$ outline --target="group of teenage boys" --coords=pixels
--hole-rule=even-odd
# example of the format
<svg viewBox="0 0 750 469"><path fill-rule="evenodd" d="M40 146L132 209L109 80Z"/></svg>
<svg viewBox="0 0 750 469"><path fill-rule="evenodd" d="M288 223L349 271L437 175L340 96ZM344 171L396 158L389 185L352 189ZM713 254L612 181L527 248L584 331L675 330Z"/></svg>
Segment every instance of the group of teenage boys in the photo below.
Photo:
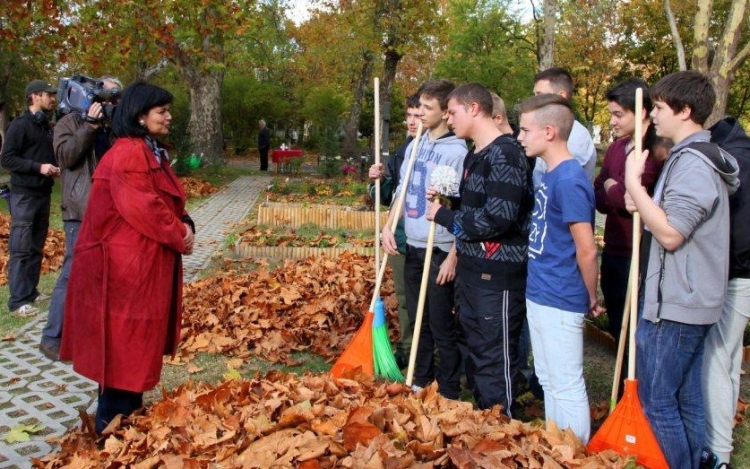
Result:
<svg viewBox="0 0 750 469"><path fill-rule="evenodd" d="M715 93L708 78L692 70L668 75L650 88L640 79L626 80L607 93L615 141L608 150L596 181L592 185L596 155L588 133L575 119L571 106L572 80L566 71L555 67L535 76L534 95L518 104L519 130L514 136L501 99L477 83L456 86L443 79L422 84L407 112L418 113L425 130L419 142L409 141L401 160L408 163L413 145L418 145L411 178L406 181L407 164L401 164L393 194L407 191L402 220L394 220L393 212L383 228L382 246L392 257L405 253L403 282L409 324L402 330L413 330L430 222L437 224L413 384L421 388L436 379L442 396L458 399L462 370L480 409L500 405L513 418L519 373L524 357L518 355L525 321L533 351L534 370L543 390L546 421L571 430L585 443L590 438L590 413L583 373L583 320L605 312L598 298L598 252L594 237L594 209L607 215L601 282L613 335L619 335L632 253L632 213L638 211L644 224L639 288L639 318L636 336L638 390L644 410L671 468L729 467L734 402L713 402L702 374L707 369L736 401L739 373L735 364L737 346L721 336L710 340L713 324L731 314L741 319L725 327L743 330L750 310L746 270L726 293L730 266L730 196L738 189L738 161L709 142L711 133L702 129L715 103ZM430 185L431 172L440 165L452 166L460 176L459 194L446 205ZM400 246L390 229L393 223L404 223L406 242ZM635 88L644 90L644 112L636 117ZM635 139L644 138L644 155L637 159L633 151ZM373 180L385 176L382 165L370 170ZM643 122L644 135L635 136L636 118Z"/></svg>

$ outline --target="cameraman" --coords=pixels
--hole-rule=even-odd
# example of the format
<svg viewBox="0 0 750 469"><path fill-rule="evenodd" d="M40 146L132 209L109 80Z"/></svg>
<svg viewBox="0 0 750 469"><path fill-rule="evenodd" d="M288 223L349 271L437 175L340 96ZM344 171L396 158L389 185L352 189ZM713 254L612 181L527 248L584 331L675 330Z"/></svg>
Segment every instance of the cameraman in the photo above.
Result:
<svg viewBox="0 0 750 469"><path fill-rule="evenodd" d="M55 167L52 145L52 129L47 115L55 109L57 89L42 80L33 80L24 88L28 110L11 122L7 129L0 159L0 163L11 175L10 203L11 225L8 243L8 283L9 291L8 308L14 316L27 317L37 314L40 310L32 304L42 298L37 288L42 264L44 247L48 229L53 178L59 175L59 168Z"/></svg>
<svg viewBox="0 0 750 469"><path fill-rule="evenodd" d="M43 331L39 349L49 359L55 361L59 360L59 354L67 286L77 237L86 208L95 167L111 146L109 124L104 107L110 104L114 105L122 86L120 79L109 76L102 76L97 80L103 83L102 87L106 95L111 97L108 102L92 102L85 116L78 112L71 112L60 119L54 129L53 145L55 157L61 171L62 197L62 215L66 239L66 253L63 266L52 294L46 325Z"/></svg>

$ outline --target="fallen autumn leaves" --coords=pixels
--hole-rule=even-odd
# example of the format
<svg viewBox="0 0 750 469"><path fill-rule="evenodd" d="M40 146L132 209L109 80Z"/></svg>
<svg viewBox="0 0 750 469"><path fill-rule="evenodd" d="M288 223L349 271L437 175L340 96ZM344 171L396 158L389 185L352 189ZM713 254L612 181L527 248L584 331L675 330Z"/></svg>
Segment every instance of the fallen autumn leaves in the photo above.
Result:
<svg viewBox="0 0 750 469"><path fill-rule="evenodd" d="M212 194L218 190L218 187L209 182L200 180L192 177L179 177L188 198L204 197Z"/></svg>
<svg viewBox="0 0 750 469"><path fill-rule="evenodd" d="M185 384L148 408L144 414L113 421L100 442L92 435L90 417L86 416L84 425L60 438L60 452L32 460L35 468L55 469L64 467L80 469L104 467L161 468L216 468L233 469L298 467L307 469L326 468L517 468L625 468L625 461L610 450L591 456L571 433L510 420L495 410L475 411L470 403L448 400L439 395L434 385L415 394L402 384L343 379L335 381L326 375L295 376L274 370L263 378L225 381L216 386Z"/></svg>
<svg viewBox="0 0 750 469"><path fill-rule="evenodd" d="M177 355L171 364L191 361L197 352L218 353L242 359L254 356L273 362L295 365L291 352L306 350L330 360L336 358L360 325L371 298L375 275L371 257L345 252L334 259L323 257L292 261L288 260L272 271L263 263L253 272L227 270L216 276L189 283L184 290L184 313L181 345ZM391 323L388 329L393 333L398 333L396 310L397 303L392 282L386 280L381 290Z"/></svg>
<svg viewBox="0 0 750 469"><path fill-rule="evenodd" d="M63 263L65 252L65 236L62 230L49 229L43 253L41 273L45 273L59 270ZM0 286L7 284L7 264L9 255L8 248L8 240L10 233L10 217L0 213Z"/></svg>

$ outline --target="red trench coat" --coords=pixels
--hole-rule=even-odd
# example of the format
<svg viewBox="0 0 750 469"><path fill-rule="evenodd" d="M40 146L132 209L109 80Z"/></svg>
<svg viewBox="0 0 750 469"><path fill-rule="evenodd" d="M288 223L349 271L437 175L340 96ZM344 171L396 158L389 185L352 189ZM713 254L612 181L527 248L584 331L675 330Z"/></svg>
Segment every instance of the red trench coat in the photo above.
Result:
<svg viewBox="0 0 750 469"><path fill-rule="evenodd" d="M181 219L185 214L186 195L183 187L165 159L159 164L142 138L119 138L95 170L88 206L74 252L74 259L67 289L63 334L60 357L72 361L74 370L103 386L136 392L141 392L154 388L160 380L163 355L174 353L179 340L182 309L182 271L181 254L185 249L186 228Z"/></svg>

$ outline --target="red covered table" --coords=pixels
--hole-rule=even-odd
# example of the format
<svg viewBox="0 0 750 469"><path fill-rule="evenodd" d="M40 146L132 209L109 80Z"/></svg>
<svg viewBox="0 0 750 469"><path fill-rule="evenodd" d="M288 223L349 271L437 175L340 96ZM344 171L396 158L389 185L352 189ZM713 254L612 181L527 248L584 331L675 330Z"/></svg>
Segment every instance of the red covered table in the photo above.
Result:
<svg viewBox="0 0 750 469"><path fill-rule="evenodd" d="M276 164L276 172L279 173L282 163L285 167L293 158L302 158L303 154L303 149L288 149L284 150L280 149L274 149L271 154L272 162Z"/></svg>

